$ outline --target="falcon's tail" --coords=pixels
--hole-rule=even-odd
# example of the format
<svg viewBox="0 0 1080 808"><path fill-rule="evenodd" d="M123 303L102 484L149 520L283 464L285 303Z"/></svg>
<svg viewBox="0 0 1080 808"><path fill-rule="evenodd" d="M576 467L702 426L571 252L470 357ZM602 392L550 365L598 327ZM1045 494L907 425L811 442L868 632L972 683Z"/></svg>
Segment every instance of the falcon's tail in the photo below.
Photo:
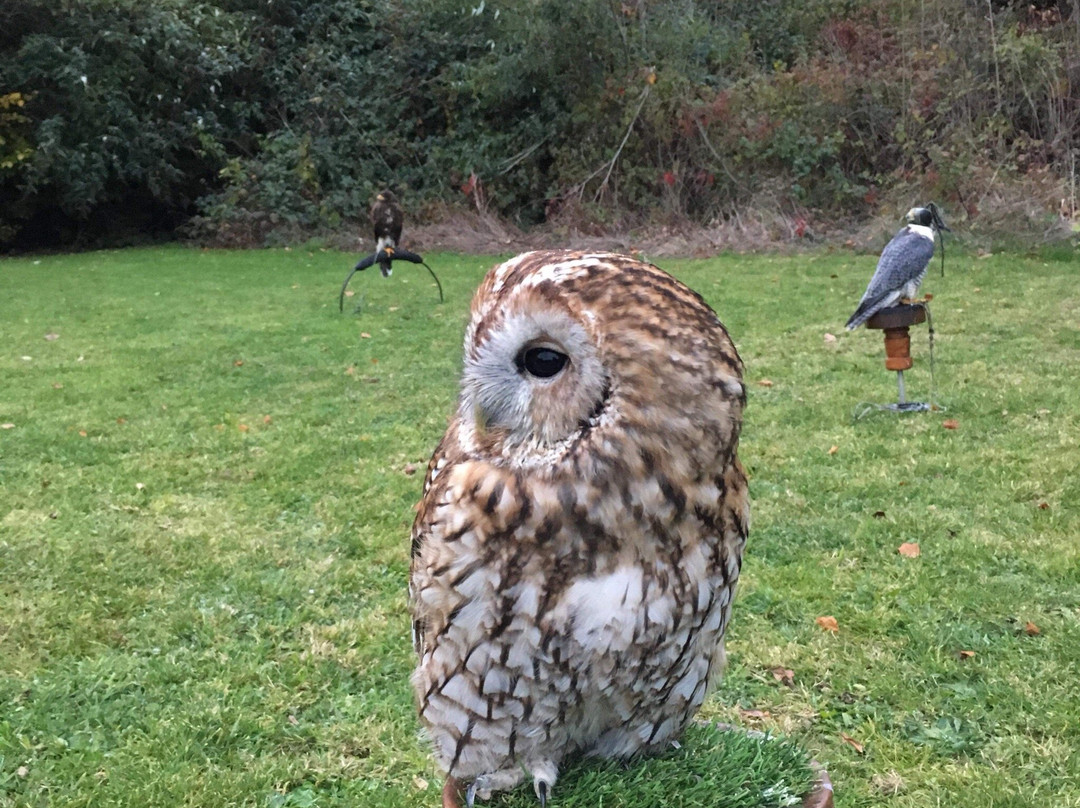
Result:
<svg viewBox="0 0 1080 808"><path fill-rule="evenodd" d="M869 305L861 305L851 316L845 325L846 330L853 330L864 323L874 312Z"/></svg>

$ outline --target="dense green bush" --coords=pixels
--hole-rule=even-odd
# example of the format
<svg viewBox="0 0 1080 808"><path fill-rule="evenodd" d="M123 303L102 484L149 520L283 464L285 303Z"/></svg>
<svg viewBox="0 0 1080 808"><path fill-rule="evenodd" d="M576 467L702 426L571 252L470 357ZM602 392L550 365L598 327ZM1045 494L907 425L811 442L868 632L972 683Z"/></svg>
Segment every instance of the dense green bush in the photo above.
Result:
<svg viewBox="0 0 1080 808"><path fill-rule="evenodd" d="M6 0L0 7L0 244L77 243L186 229L208 237L250 244L284 232L334 228L361 218L375 189L393 183L412 208L426 200L457 201L493 211L528 225L562 214L608 220L630 212L713 221L763 201L791 210L867 214L894 187L931 194L976 216L987 187L1038 173L1048 186L1072 182L1080 118L1072 67L1080 55L1079 24L1051 2L978 4L933 0L913 6L896 0L597 0L84 0Z"/></svg>

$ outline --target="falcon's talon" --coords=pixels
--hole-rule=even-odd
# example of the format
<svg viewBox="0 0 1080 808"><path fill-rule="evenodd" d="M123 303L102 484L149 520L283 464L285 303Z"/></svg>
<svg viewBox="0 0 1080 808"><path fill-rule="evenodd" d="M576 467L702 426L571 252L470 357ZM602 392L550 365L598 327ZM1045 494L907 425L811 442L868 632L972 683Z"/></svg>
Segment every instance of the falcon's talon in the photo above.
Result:
<svg viewBox="0 0 1080 808"><path fill-rule="evenodd" d="M537 780L534 785L541 807L542 808L546 808L548 791L548 784L542 780Z"/></svg>
<svg viewBox="0 0 1080 808"><path fill-rule="evenodd" d="M474 808L474 804L477 792L477 783L475 780L470 783L466 790L466 808Z"/></svg>

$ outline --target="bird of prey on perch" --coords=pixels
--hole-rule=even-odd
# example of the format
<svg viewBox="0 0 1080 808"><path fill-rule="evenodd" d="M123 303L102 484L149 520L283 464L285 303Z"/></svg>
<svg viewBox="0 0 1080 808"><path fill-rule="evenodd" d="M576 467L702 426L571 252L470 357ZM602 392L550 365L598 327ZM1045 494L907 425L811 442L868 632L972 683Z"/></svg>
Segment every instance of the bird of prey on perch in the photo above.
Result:
<svg viewBox="0 0 1080 808"><path fill-rule="evenodd" d="M851 331L862 324L879 311L902 302L909 302L914 299L934 253L934 236L937 231L948 230L936 206L931 202L927 207L914 207L906 215L906 224L886 246L881 255L875 272L856 310L846 323L846 328Z"/></svg>
<svg viewBox="0 0 1080 808"><path fill-rule="evenodd" d="M376 249L376 259L383 277L389 277L392 271L391 266L394 253L400 241L403 221L403 211L394 194L388 189L377 194L371 209L371 219L377 244Z"/></svg>

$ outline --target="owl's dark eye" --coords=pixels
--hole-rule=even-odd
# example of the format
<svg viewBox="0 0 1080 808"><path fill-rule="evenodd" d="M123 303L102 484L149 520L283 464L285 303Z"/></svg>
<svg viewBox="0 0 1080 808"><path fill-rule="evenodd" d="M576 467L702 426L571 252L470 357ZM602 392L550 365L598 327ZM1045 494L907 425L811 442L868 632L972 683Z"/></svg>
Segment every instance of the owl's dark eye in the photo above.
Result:
<svg viewBox="0 0 1080 808"><path fill-rule="evenodd" d="M521 352L517 358L517 364L519 371L525 372L538 378L550 378L559 373L565 366L569 359L567 355L553 349L545 347L532 347Z"/></svg>

